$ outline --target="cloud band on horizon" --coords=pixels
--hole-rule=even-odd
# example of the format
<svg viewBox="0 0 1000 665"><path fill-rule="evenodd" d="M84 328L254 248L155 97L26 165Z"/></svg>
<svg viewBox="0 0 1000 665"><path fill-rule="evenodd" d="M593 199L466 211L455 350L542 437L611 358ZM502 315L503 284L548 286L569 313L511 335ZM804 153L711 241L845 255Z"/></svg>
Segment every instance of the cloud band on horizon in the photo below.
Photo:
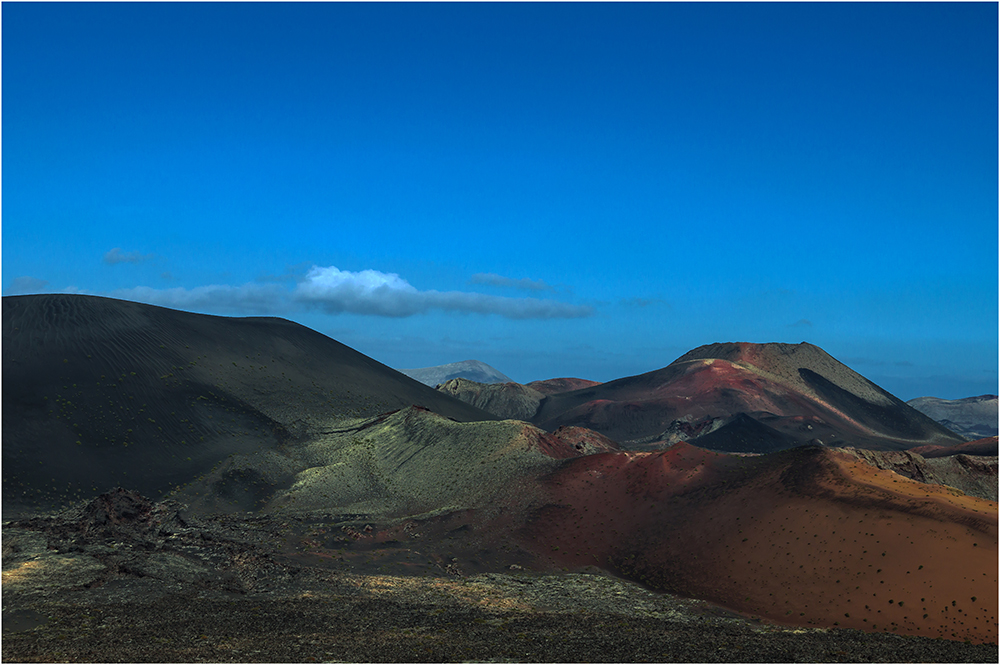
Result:
<svg viewBox="0 0 1000 665"><path fill-rule="evenodd" d="M240 286L214 285L186 288L155 289L146 286L115 290L110 296L180 309L194 309L230 314L282 314L298 307L320 310L330 314L347 313L396 318L405 318L434 310L478 314L493 314L514 320L535 319L582 318L594 314L591 307L534 298L514 298L489 295L475 292L419 290L397 274L370 270L355 272L314 265L290 292L276 283L263 284L251 282Z"/></svg>
<svg viewBox="0 0 1000 665"><path fill-rule="evenodd" d="M542 280L535 280L527 278L515 279L498 275L494 273L475 273L469 280L469 284L484 284L501 287L508 287L522 290L537 291L550 291L554 288Z"/></svg>
<svg viewBox="0 0 1000 665"><path fill-rule="evenodd" d="M112 265L123 263L139 263L153 258L153 254L144 255L136 251L128 252L123 253L119 247L114 247L103 256L103 262L107 264Z"/></svg>

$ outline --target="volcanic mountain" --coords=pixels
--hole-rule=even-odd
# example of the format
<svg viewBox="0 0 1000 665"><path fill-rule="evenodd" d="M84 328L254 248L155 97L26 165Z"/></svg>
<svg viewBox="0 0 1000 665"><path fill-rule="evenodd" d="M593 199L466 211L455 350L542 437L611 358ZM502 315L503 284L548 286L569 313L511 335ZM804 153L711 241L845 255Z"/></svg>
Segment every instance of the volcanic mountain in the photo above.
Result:
<svg viewBox="0 0 1000 665"><path fill-rule="evenodd" d="M153 498L190 481L231 455L268 455L290 443L310 439L347 421L417 404L460 422L492 420L496 417L424 385L304 326L278 318L235 318L195 314L131 302L84 295L3 296L3 502L5 514L92 496L123 483ZM257 484L258 500L270 495L274 487Z"/></svg>
<svg viewBox="0 0 1000 665"><path fill-rule="evenodd" d="M729 419L743 413L785 436L791 444L851 445L865 448L898 450L920 445L954 445L962 439L809 343L783 344L718 343L695 348L661 370L545 397L532 422L549 431L566 424L590 428L620 442L624 447L641 448L661 439L675 421L693 423L710 419Z"/></svg>
<svg viewBox="0 0 1000 665"><path fill-rule="evenodd" d="M402 369L398 371L431 387L435 387L450 380L460 378L485 384L506 383L514 381L489 365L477 360L467 360L459 362L430 367L414 369Z"/></svg>
<svg viewBox="0 0 1000 665"><path fill-rule="evenodd" d="M514 383L505 383L485 384L458 378L444 382L436 388L438 390L495 415L499 418L531 421L545 395L537 390L525 385Z"/></svg>

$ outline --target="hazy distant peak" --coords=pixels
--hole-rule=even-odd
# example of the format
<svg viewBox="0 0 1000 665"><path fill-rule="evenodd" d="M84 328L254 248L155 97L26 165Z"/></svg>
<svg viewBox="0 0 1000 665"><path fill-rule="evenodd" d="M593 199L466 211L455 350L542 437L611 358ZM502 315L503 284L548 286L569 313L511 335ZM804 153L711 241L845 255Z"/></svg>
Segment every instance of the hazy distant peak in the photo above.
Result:
<svg viewBox="0 0 1000 665"><path fill-rule="evenodd" d="M907 404L937 421L949 429L970 440L998 435L998 396L989 394L953 400L931 397L922 397L907 401Z"/></svg>
<svg viewBox="0 0 1000 665"><path fill-rule="evenodd" d="M464 360L464 361L424 368L397 370L402 373L433 388L451 379L461 378L485 384L502 383L512 383L513 380L487 364L477 360Z"/></svg>

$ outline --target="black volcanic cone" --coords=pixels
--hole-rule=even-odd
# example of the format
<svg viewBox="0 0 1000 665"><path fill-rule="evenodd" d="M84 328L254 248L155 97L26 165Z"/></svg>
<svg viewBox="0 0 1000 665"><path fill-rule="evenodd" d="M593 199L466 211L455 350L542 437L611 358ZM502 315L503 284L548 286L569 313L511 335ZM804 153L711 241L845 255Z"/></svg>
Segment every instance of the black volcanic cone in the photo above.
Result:
<svg viewBox="0 0 1000 665"><path fill-rule="evenodd" d="M743 412L735 416L725 425L709 433L691 440L687 443L706 449L723 452L769 453L800 446L800 442L758 421Z"/></svg>
<svg viewBox="0 0 1000 665"><path fill-rule="evenodd" d="M84 295L32 295L3 298L2 490L5 514L58 506L122 485L157 500L166 492L203 474L231 454L273 450L288 442L316 435L345 418L368 416L417 404L458 421L495 420L493 416L428 387L311 329L280 318L235 318L195 314L126 301ZM272 486L251 488L258 498L275 490Z"/></svg>

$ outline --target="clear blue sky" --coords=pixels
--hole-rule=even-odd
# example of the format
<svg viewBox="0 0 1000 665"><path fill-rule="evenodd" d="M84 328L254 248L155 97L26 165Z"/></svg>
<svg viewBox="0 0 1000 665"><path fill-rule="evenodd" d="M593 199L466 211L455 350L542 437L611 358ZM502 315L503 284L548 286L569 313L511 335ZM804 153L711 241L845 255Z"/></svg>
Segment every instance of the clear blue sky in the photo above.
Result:
<svg viewBox="0 0 1000 665"><path fill-rule="evenodd" d="M694 346L719 341L811 341L903 399L924 395L954 398L998 391L998 4L786 4L32 4L2 4L2 293L77 291L228 315L274 314L301 322L398 369L479 358L519 381L565 376L607 380L663 367Z"/></svg>

